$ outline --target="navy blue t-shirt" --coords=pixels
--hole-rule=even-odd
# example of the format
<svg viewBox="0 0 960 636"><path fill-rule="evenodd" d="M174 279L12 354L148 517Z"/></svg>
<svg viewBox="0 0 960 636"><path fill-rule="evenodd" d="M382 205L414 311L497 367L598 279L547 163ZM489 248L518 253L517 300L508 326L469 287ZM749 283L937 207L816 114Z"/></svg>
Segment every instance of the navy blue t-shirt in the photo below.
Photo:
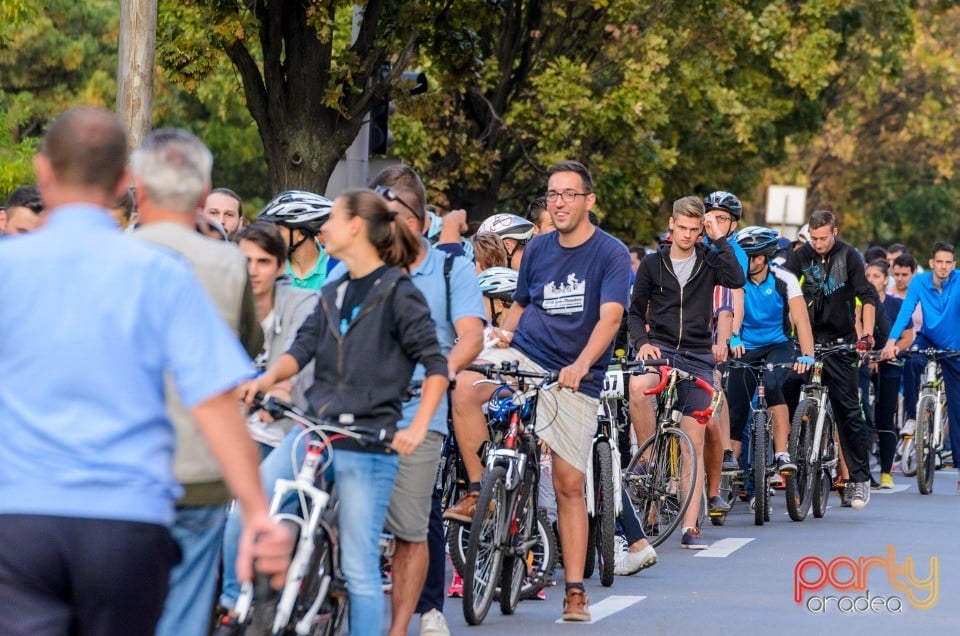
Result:
<svg viewBox="0 0 960 636"><path fill-rule="evenodd" d="M514 300L525 307L511 344L546 370L559 370L573 363L586 346L600 316L600 305L615 302L626 308L629 302L630 268L629 252L623 242L596 228L593 235L581 245L569 249L559 244L559 232L533 237L524 251ZM580 384L580 391L591 397L599 397L605 371L609 362L613 344L612 340L606 351L591 368L594 380Z"/></svg>

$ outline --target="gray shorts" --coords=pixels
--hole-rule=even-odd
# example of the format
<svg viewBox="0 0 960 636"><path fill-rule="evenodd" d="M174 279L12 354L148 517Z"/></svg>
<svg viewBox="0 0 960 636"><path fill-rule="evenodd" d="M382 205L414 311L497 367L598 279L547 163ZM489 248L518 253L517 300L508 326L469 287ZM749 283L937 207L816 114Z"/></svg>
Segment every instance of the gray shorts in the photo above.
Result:
<svg viewBox="0 0 960 636"><path fill-rule="evenodd" d="M397 538L412 543L426 542L427 538L432 499L444 436L434 431L429 431L424 440L411 455L400 457L399 469L387 513L386 522L386 530Z"/></svg>

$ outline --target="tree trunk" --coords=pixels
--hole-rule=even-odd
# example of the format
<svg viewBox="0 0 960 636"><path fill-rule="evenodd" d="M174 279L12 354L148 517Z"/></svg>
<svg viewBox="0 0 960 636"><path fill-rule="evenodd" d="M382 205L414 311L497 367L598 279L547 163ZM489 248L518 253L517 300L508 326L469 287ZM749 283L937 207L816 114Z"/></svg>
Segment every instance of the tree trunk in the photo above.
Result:
<svg viewBox="0 0 960 636"><path fill-rule="evenodd" d="M128 134L128 142L131 148L137 147L151 130L151 124L157 24L157 0L124 0L121 4L121 17L119 41L119 57L117 75L117 115Z"/></svg>

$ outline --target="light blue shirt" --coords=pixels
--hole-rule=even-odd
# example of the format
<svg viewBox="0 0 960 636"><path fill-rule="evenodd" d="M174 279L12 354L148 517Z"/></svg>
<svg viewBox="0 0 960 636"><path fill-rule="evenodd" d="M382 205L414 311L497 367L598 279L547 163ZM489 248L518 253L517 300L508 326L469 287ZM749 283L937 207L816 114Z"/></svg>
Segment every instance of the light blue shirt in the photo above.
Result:
<svg viewBox="0 0 960 636"><path fill-rule="evenodd" d="M409 273L413 283L426 299L432 318L436 324L438 340L443 354L448 356L457 338L454 324L447 320L447 305L444 275L445 252L437 249L422 239L427 247L426 258ZM454 261L450 274L451 319L453 323L465 317L476 317L485 323L486 317L482 293L478 284L473 263L464 257L453 257ZM448 431L447 421L448 401L443 398L429 425L429 430L446 435ZM409 427L420 403L419 397L406 402L403 406L401 419L398 423L398 429ZM348 273L344 264L339 264L330 274L328 280L333 281ZM414 381L425 378L424 366L417 364L412 377Z"/></svg>
<svg viewBox="0 0 960 636"><path fill-rule="evenodd" d="M960 350L960 330L955 322L960 314L960 274L953 270L942 284L942 291L935 287L932 280L932 272L918 273L911 281L896 320L889 334L888 340L897 341L906 327L912 323L912 315L918 303L922 311L922 325L920 332L936 347Z"/></svg>
<svg viewBox="0 0 960 636"><path fill-rule="evenodd" d="M190 408L236 385L250 370L250 361L186 265L171 253L121 233L107 211L90 205L68 205L53 211L42 230L0 243L0 406L0 514L32 514L135 521L171 525L181 489L171 473L175 434L167 417L163 383L166 372L171 374L184 404Z"/></svg>

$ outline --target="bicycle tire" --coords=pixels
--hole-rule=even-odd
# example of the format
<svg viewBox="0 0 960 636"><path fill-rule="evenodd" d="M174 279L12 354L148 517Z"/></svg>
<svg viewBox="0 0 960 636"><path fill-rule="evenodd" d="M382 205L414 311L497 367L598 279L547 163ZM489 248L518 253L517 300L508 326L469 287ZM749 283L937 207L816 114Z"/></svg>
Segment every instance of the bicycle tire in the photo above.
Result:
<svg viewBox="0 0 960 636"><path fill-rule="evenodd" d="M633 475L627 487L627 494L645 528L649 540L654 547L662 544L681 523L692 498L698 471L696 451L688 435L678 428L667 428L644 442L634 455L628 467L628 475ZM642 475L638 473L642 456L649 450L648 458Z"/></svg>
<svg viewBox="0 0 960 636"><path fill-rule="evenodd" d="M493 599L502 563L502 541L506 528L507 499L505 482L506 472L503 466L494 466L484 475L471 529L463 575L464 583L462 608L465 620L471 625L479 625L485 619Z"/></svg>
<svg viewBox="0 0 960 636"><path fill-rule="evenodd" d="M752 463L752 471L754 490L754 523L758 526L762 526L767 516L767 509L769 493L769 486L767 473L768 465L767 460L768 456L767 419L770 413L762 411L755 411L753 415L752 426L753 452Z"/></svg>
<svg viewBox="0 0 960 636"><path fill-rule="evenodd" d="M258 575L255 584L254 597L254 603L250 609L250 614L244 624L243 636L270 636L274 633L273 626L276 617L278 594L270 587L269 578L263 575Z"/></svg>
<svg viewBox="0 0 960 636"><path fill-rule="evenodd" d="M797 407L792 421L788 449L797 469L795 473L787 475L785 479L785 496L788 513L792 521L801 522L806 518L810 508L814 483L818 476L820 463L819 456L811 463L812 446L819 409L817 402L810 398L804 398Z"/></svg>
<svg viewBox="0 0 960 636"><path fill-rule="evenodd" d="M535 531L536 523L536 511L534 507L534 498L529 489L532 485L532 479L524 481L524 502L518 507L517 522L517 531L510 539L514 549L513 553L504 555L500 574L499 595L500 610L503 615L510 615L514 614L521 597L524 578L527 573L527 554L518 554L515 550L517 544L528 541ZM508 524L513 525L512 518Z"/></svg>
<svg viewBox="0 0 960 636"><path fill-rule="evenodd" d="M330 541L325 530L321 529L315 540L314 551L306 576L301 585L301 591L299 595L288 625L295 626L306 614L312 606L320 592L323 577L327 575L334 576ZM320 607L316 623L308 634L315 635L322 635L337 634L336 627L342 620L342 613L339 606L340 601L331 598L329 586L325 598L320 601Z"/></svg>
<svg viewBox="0 0 960 636"><path fill-rule="evenodd" d="M900 463L901 473L906 477L914 477L917 472L916 449L915 436L905 436L902 442L902 447Z"/></svg>
<svg viewBox="0 0 960 636"><path fill-rule="evenodd" d="M552 583L552 576L558 557L557 539L552 526L545 510L538 508L536 518L537 543L531 548L526 558L530 576L524 580L520 595L522 600L535 598L539 590Z"/></svg>
<svg viewBox="0 0 960 636"><path fill-rule="evenodd" d="M616 516L614 497L614 483L612 459L612 451L607 441L601 441L596 444L595 453L597 462L595 466L595 485L597 508L597 517L595 527L595 543L597 551L600 581L603 587L608 587L612 585L614 580Z"/></svg>
<svg viewBox="0 0 960 636"><path fill-rule="evenodd" d="M936 457L937 453L933 446L932 436L936 409L935 395L924 392L918 401L915 437L916 467L916 476L919 492L924 495L932 494L935 474Z"/></svg>
<svg viewBox="0 0 960 636"><path fill-rule="evenodd" d="M446 526L447 550L451 558L452 563L457 572L462 577L464 573L464 565L466 561L466 553L469 542L470 530L470 525L460 523L453 521L446 521Z"/></svg>
<svg viewBox="0 0 960 636"><path fill-rule="evenodd" d="M595 527L598 523L596 519L588 516L588 524L587 543L585 556L584 571L583 575L585 579L592 578L595 571L596 561L596 531Z"/></svg>
<svg viewBox="0 0 960 636"><path fill-rule="evenodd" d="M829 462L835 461L834 430L834 424L829 409L824 415L824 423L818 456L820 464L820 472L812 500L812 510L815 518L823 518L827 510L834 477L829 467Z"/></svg>

